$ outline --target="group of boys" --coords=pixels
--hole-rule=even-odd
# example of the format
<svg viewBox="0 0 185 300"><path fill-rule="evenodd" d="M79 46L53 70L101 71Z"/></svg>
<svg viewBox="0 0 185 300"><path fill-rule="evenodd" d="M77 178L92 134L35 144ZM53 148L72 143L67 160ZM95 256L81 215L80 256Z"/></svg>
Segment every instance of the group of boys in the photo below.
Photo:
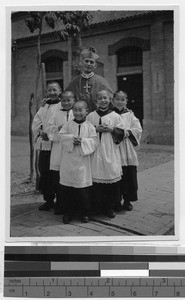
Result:
<svg viewBox="0 0 185 300"><path fill-rule="evenodd" d="M93 48L82 50L82 73L71 82L62 94L59 84L55 82L50 82L47 87L47 99L34 117L32 128L36 139L36 147L39 151L39 167L40 177L39 188L46 202L38 208L42 210L48 210L54 207L54 214L63 214L63 222L66 224L70 223L74 215L78 211L83 222L89 222L89 214L100 212L111 218L115 218L115 211L120 211L121 209L132 210L131 201L137 201L137 168L138 162L136 149L139 145L142 131L139 121L127 107L127 96L124 91L116 91L112 98L112 90L103 77L93 74L98 57Z"/></svg>

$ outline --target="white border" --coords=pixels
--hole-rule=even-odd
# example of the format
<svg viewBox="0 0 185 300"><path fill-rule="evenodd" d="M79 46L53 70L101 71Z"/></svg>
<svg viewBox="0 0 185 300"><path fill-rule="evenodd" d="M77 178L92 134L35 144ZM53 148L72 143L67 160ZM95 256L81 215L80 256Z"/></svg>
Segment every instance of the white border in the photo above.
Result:
<svg viewBox="0 0 185 300"><path fill-rule="evenodd" d="M108 0L105 5L91 6L88 1L88 7L85 2L81 1L82 6L76 5L68 0L69 6L59 6L65 10L75 9L94 10L98 9L111 10L111 9L140 10L144 9L148 10L157 9L164 10L175 9L175 18L177 18L177 13L176 9L179 2L175 3L171 1L160 1L160 3L156 3L156 1L150 1L150 5L149 5L142 1L129 1L129 5L122 5L122 3L116 3L117 7L108 4ZM98 242L98 246L100 241L104 243L117 242L121 243L127 241L133 241L133 246L138 241L146 243L146 241L152 242L159 241L168 241L172 244L179 245L179 241L173 241L179 238L179 233L174 236L165 236L155 237L157 236L137 237L133 236L129 237L111 237L88 237L88 246L90 242ZM6 88L6 92L3 97L9 100L6 103L8 110L5 111L6 115L6 157L6 178L8 178L8 182L6 185L5 195L6 199L9 198L10 188L9 190L10 178L9 172L10 168L9 156L10 158L10 143L8 135L10 131L10 107L8 107L8 102L10 105L10 82L7 82ZM15 238L9 237L10 227L9 213L10 211L10 203L6 202L8 206L6 210L6 224L8 220L8 226L6 226L6 241L11 242L34 242L37 244L50 241L53 242L59 242L63 245L66 241L69 246L71 243L71 238L39 238ZM16 1L16 7L14 1L6 1L4 8L8 8L8 12L13 9L22 11L33 10L53 10L58 9L56 6L47 4L48 1L32 1L33 5L31 6L23 6L22 1ZM179 190L178 169L179 157L178 152L180 152L180 144L179 133L178 118L175 118L175 124L176 132L175 136L176 148L179 143L179 149L176 149L176 161L175 168L176 166L175 183L175 198L179 196ZM179 212L181 212L180 219L181 220L182 211L176 206L175 228L178 232L179 224ZM83 242L83 245L87 243L87 237L78 237L80 238L73 237L73 245L77 245L78 242ZM178 103L178 67L175 70L175 78L177 78L177 82L175 82L175 89L176 93L175 98ZM7 31L5 33L3 46L7 44L7 39L11 37L10 30L7 25ZM11 78L11 70L8 66L8 60L6 60L6 68L4 67L4 72L6 70L7 78ZM10 57L8 46L4 52L4 57ZM178 54L178 43L175 42L174 54ZM175 107L175 115L178 116L178 104ZM178 55L176 55L176 59L175 66L178 65ZM176 35L178 35L179 28L175 28ZM55 1L55 5L59 5L59 1ZM4 60L0 66L4 66ZM5 186L5 182L3 180L3 186ZM2 79L4 86L5 88L5 83ZM8 183L8 193L7 190L7 185ZM95 1L93 1L94 5ZM3 13L5 13L4 9ZM3 165L4 167L4 160Z"/></svg>
<svg viewBox="0 0 185 300"><path fill-rule="evenodd" d="M177 117L175 121L176 129L176 144L180 146L176 150L176 156L175 158L178 165L175 176L176 180L175 189L175 195L179 197L180 195L180 208L178 212L179 221L176 217L175 225L180 223L179 237L179 241L164 241L160 242L152 241L142 243L138 242L134 243L127 243L123 245L134 245L146 245L146 251L153 246L160 246L164 247L177 246L179 254L181 252L185 253L185 191L184 187L185 181L185 139L184 134L185 116L185 102L184 81L185 59L185 0L150 0L150 5L180 5L179 18L179 27L178 31L179 39L179 64L180 68L179 73L179 82L175 82L176 89L178 89L179 104L176 107L175 113ZM1 200L0 221L1 228L0 233L0 298L3 299L3 265L4 245L11 245L5 241L5 212L6 193L5 175L9 172L5 168L6 152L9 151L10 144L7 140L9 139L5 134L5 125L10 117L6 115L7 110L5 108L5 96L7 96L6 83L5 76L1 76L0 84L1 98L0 120L1 136L0 159L1 172L0 181ZM25 0L1 0L0 19L1 30L0 47L0 62L1 74L6 74L6 64L5 60L6 56L6 51L5 44L6 46L5 17L5 6L13 6L17 5L21 6L25 4ZM21 245L55 245L58 243L44 243L40 242L30 243L21 241L23 242L17 242L11 243L12 246ZM148 5L149 1L135 0L131 0L127 1L124 1L124 4L135 6L138 5ZM51 5L51 0L31 0L29 3L34 6L39 5ZM103 3L99 0L93 0L93 5L106 5L107 6L112 5L112 0L106 0L106 3L102 1ZM81 0L80 4L87 6L86 9L89 9L88 5L92 4L87 0ZM52 5L61 5L61 0L53 0ZM79 2L74 0L68 0L69 5L79 4ZM115 0L114 5L121 5L123 4L123 0ZM102 245L110 246L110 243L102 243ZM121 247L123 244L117 242L116 245ZM96 243L88 243L89 246L94 246ZM67 245L71 246L75 244L68 243ZM130 298L123 298L126 300L130 300ZM178 70L176 70L176 75L178 74ZM13 300L16 298L8 298ZM144 298L137 298L138 300ZM6 162L6 167L8 166ZM162 299L166 298L157 298Z"/></svg>

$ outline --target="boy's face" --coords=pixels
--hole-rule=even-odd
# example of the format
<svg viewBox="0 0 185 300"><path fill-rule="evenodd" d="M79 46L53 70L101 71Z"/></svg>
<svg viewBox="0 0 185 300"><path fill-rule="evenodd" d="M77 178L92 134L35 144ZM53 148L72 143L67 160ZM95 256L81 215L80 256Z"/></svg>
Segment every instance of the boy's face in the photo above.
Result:
<svg viewBox="0 0 185 300"><path fill-rule="evenodd" d="M88 74L94 71L96 67L96 61L94 59L90 58L84 58L82 62L82 65L84 73L87 73Z"/></svg>
<svg viewBox="0 0 185 300"><path fill-rule="evenodd" d="M69 92L65 92L62 97L61 100L62 107L66 110L70 110L72 107L74 103L74 98L73 94Z"/></svg>
<svg viewBox="0 0 185 300"><path fill-rule="evenodd" d="M87 114L87 110L84 104L85 103L75 103L73 107L73 114L76 120L80 121L84 119L85 118Z"/></svg>
<svg viewBox="0 0 185 300"><path fill-rule="evenodd" d="M110 99L109 94L108 96L108 92L103 90L103 91L98 92L97 95L97 100L96 98L97 106L100 108L105 109L109 107Z"/></svg>
<svg viewBox="0 0 185 300"><path fill-rule="evenodd" d="M52 100L50 101L54 101L58 99L61 93L61 89L60 88L57 84L53 83L51 84L49 84L47 88L47 96Z"/></svg>
<svg viewBox="0 0 185 300"><path fill-rule="evenodd" d="M113 100L113 103L114 107L115 107L120 110L122 110L122 109L127 107L127 99L125 95L121 93L120 93L116 94L116 95Z"/></svg>

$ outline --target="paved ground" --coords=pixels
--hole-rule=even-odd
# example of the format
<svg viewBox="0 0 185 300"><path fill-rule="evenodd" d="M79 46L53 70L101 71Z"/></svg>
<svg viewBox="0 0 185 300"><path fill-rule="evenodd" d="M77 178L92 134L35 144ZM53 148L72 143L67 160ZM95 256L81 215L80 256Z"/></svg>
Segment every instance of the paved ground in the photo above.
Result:
<svg viewBox="0 0 185 300"><path fill-rule="evenodd" d="M130 212L123 211L117 214L113 220L100 215L92 217L91 221L87 224L83 224L77 219L68 225L64 225L62 221L62 216L53 215L53 211L47 212L39 212L38 207L42 202L42 196L33 192L33 185L26 183L25 169L28 176L29 158L29 147L26 139L13 137L12 142L12 164L11 169L12 173L11 200L11 228L10 237L60 237L107 236L155 236L174 235L174 172L173 147L169 146L142 145L141 149L138 154L139 155L140 165L138 169L139 195L139 201L134 204L134 210Z"/></svg>

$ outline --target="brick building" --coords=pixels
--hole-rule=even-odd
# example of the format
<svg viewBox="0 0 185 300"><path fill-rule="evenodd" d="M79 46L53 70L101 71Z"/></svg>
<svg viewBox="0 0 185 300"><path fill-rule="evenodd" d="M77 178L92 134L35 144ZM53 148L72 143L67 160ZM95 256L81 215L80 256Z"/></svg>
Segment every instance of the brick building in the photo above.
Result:
<svg viewBox="0 0 185 300"><path fill-rule="evenodd" d="M160 10L151 11L147 10L137 11L120 11L91 11L93 17L89 28L82 32L82 41L83 47L90 46L94 46L100 56L97 72L105 77L111 86L113 90L122 89L128 93L129 105L136 115L141 121L144 131L143 138L145 142L165 144L174 144L174 138L174 40L173 33L174 29L173 14L172 10ZM12 14L12 39L16 42L16 46L12 54L12 103L11 107L12 115L11 122L12 134L23 135L28 135L28 122L29 118L28 107L29 98L35 87L37 47L36 38L36 33L31 34L25 25L24 20L26 13L22 12L17 12ZM44 26L41 42L42 62L45 62L46 76L46 80L58 80L64 89L71 79L71 48L70 39L67 41L61 41L57 33L57 29L52 30Z"/></svg>

